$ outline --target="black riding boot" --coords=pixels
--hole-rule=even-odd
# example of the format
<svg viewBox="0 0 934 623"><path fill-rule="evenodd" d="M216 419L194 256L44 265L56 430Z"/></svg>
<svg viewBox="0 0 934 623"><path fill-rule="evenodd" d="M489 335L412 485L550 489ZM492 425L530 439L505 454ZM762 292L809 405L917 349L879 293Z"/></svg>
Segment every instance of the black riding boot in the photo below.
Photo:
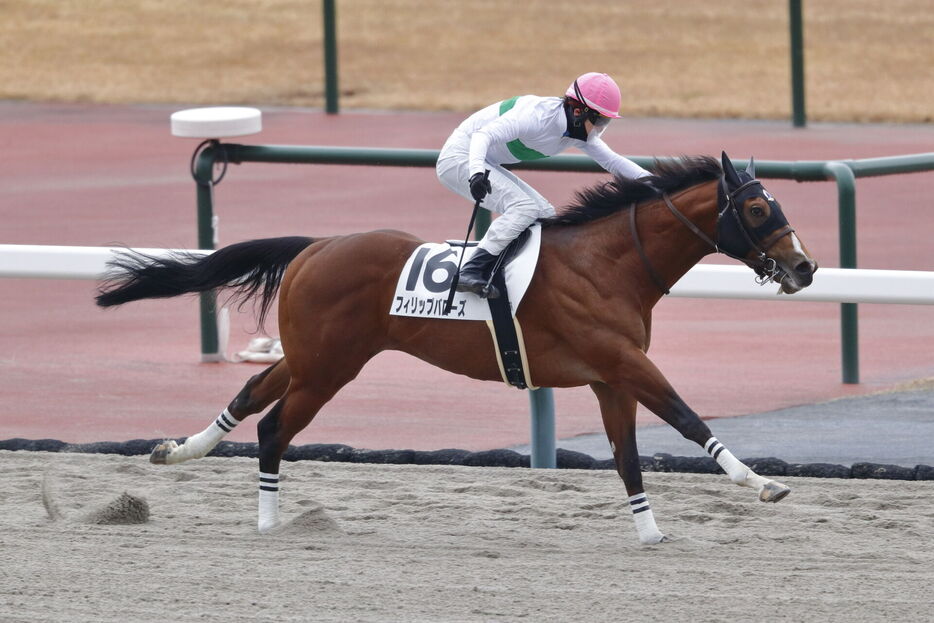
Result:
<svg viewBox="0 0 934 623"><path fill-rule="evenodd" d="M490 272L498 257L497 255L493 255L478 247L473 255L461 269L456 290L460 292L472 292L483 298L498 298L500 294L497 288L491 284L487 287Z"/></svg>

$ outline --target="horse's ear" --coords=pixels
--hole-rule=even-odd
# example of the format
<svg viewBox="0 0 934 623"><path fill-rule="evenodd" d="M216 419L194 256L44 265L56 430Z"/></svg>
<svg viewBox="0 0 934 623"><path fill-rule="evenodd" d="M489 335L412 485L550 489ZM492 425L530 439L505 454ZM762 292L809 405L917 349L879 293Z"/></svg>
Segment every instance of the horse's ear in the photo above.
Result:
<svg viewBox="0 0 934 623"><path fill-rule="evenodd" d="M755 166L754 157L750 157L750 161L748 166L746 169L746 173L754 180L756 176L755 171Z"/></svg>
<svg viewBox="0 0 934 623"><path fill-rule="evenodd" d="M728 155L723 151L721 156L722 166L727 184L731 187L735 188L740 186L742 183Z"/></svg>

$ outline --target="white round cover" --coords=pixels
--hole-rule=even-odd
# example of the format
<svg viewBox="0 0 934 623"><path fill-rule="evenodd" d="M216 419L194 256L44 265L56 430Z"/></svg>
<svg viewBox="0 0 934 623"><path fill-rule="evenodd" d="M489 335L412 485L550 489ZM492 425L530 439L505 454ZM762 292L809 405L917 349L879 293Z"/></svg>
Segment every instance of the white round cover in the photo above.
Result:
<svg viewBox="0 0 934 623"><path fill-rule="evenodd" d="M171 131L174 136L194 138L216 139L247 135L260 132L262 128L262 118L261 111L255 108L247 107L211 107L182 110L171 114Z"/></svg>

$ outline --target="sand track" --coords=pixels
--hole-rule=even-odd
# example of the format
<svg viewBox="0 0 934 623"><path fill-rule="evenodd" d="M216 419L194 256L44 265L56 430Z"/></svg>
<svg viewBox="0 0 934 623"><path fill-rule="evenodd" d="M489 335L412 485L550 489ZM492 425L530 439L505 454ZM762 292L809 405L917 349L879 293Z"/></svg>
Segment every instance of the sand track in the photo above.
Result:
<svg viewBox="0 0 934 623"><path fill-rule="evenodd" d="M934 581L932 483L920 482L789 478L794 493L779 505L758 504L752 491L735 487L723 476L646 473L647 488L661 529L674 539L663 546L643 547L637 543L621 485L613 472L421 466L388 466L307 462L285 464L282 507L287 523L275 536L261 536L255 533L255 460L213 457L175 467L152 466L142 457L0 451L7 485L0 497L0 540L6 560L0 571L0 619L7 621L99 621L166 618L181 620L354 620L497 621L633 618L704 621L741 620L837 621L926 620L930 598L922 588ZM51 521L43 508L41 480L48 473L54 497L66 518L86 518L124 492L145 499L152 511L148 522L140 525L102 525L79 519Z"/></svg>

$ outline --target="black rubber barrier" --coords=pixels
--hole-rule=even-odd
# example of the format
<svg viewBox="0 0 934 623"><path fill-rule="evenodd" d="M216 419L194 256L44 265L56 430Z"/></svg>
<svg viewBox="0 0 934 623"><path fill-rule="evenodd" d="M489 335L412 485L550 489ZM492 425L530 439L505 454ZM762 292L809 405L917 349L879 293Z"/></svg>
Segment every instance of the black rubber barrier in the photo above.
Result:
<svg viewBox="0 0 934 623"><path fill-rule="evenodd" d="M400 450L373 450L357 449L341 444L310 444L289 447L282 459L288 461L307 460L379 464L454 465L484 467L530 467L530 457L507 449L472 452L460 449L445 449L432 451ZM850 467L825 463L798 464L771 457L740 459L758 474L765 476L800 476L807 477L906 480L934 480L934 467L923 465L913 467L857 462ZM16 438L0 441L0 450L117 454L127 456L148 455L163 439L138 439L125 442L102 442L71 444L52 439L32 440ZM715 474L723 472L711 457L677 457L662 452L649 457L640 456L641 471ZM586 454L558 448L557 453L557 467L561 469L615 470L614 459L598 460ZM258 457L258 443L221 442L208 456L225 457ZM182 443L185 438L178 438L177 442Z"/></svg>

